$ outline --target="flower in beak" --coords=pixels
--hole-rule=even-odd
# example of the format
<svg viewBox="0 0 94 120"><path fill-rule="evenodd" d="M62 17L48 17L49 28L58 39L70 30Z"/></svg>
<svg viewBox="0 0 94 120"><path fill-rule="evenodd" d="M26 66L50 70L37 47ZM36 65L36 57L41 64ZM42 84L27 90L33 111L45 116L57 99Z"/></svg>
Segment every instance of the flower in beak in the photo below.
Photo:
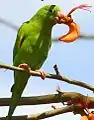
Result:
<svg viewBox="0 0 94 120"><path fill-rule="evenodd" d="M59 12L58 15L60 18L58 23L63 24L61 23L68 25L69 26L69 30L67 34L60 37L59 40L62 41L69 43L75 41L80 35L80 29L78 25L74 22L71 15L74 11L78 9L82 9L85 10L90 11L88 8L92 7L90 6L89 6L85 4L84 5L80 5L76 7L75 7L66 15L61 15L63 14Z"/></svg>

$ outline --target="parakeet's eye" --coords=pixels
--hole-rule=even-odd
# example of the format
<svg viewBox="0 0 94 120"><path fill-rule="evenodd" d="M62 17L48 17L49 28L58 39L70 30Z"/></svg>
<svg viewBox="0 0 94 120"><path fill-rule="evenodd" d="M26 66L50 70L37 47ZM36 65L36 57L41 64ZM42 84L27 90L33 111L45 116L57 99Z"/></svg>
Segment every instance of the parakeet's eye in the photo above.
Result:
<svg viewBox="0 0 94 120"><path fill-rule="evenodd" d="M49 9L49 12L52 13L53 12L52 9Z"/></svg>
<svg viewBox="0 0 94 120"><path fill-rule="evenodd" d="M53 13L54 7L57 5L51 5L49 9L49 12L52 13Z"/></svg>

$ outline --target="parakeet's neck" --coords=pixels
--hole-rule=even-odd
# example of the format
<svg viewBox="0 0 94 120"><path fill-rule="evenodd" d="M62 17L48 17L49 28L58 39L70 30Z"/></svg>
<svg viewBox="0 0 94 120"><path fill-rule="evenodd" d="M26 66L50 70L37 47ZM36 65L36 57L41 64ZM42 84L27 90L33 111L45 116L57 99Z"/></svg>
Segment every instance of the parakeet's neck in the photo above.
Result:
<svg viewBox="0 0 94 120"><path fill-rule="evenodd" d="M50 35L52 30L52 28L54 24L48 20L49 19L42 17L41 19L41 16L36 16L36 15L30 19L30 23L33 24L36 29L36 30L40 32L42 29L43 34L47 34Z"/></svg>

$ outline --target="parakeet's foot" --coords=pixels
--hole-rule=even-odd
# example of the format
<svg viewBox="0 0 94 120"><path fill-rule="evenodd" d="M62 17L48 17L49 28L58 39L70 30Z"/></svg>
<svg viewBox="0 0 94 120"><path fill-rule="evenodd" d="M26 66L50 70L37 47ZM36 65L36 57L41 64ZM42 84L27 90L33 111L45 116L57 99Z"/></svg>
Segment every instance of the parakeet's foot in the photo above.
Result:
<svg viewBox="0 0 94 120"><path fill-rule="evenodd" d="M24 63L22 64L21 64L17 67L22 68L27 72L30 73L31 68L30 68L28 64Z"/></svg>
<svg viewBox="0 0 94 120"><path fill-rule="evenodd" d="M35 70L35 71L40 73L41 74L41 78L44 80L46 77L46 73L43 71L39 69L40 70Z"/></svg>

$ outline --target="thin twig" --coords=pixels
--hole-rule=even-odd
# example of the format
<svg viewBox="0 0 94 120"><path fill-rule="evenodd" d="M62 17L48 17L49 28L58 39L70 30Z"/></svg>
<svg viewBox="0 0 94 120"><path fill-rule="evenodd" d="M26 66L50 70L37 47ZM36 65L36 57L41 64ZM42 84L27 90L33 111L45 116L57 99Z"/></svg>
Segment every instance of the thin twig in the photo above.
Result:
<svg viewBox="0 0 94 120"><path fill-rule="evenodd" d="M56 73L56 75L59 75L60 77L60 73L58 68L56 64L55 63L54 67L53 67Z"/></svg>
<svg viewBox="0 0 94 120"><path fill-rule="evenodd" d="M46 76L46 78L56 79L62 81L66 82L70 84L76 85L82 87L83 87L90 90L94 92L94 85L90 85L84 82L79 81L77 80L73 80L68 77L56 75L55 74L51 74L47 73ZM13 70L24 72L27 72L23 69L18 67L12 66L10 66L6 64L1 63L0 66L0 68L3 68ZM40 77L41 75L39 72L33 71L31 69L30 73L31 74L29 75L36 76Z"/></svg>

